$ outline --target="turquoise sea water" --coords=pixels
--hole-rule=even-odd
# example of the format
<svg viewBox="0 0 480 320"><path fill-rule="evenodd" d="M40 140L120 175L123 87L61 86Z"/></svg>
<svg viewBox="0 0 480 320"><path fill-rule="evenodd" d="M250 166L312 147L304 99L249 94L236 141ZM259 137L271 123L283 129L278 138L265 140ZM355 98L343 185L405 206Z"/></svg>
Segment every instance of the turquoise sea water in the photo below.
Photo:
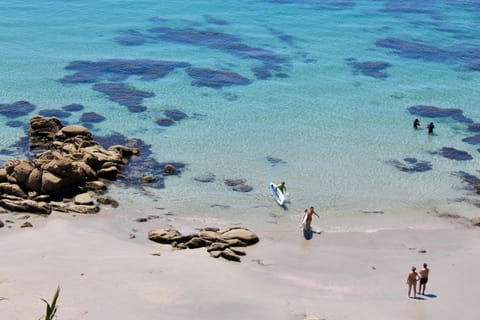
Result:
<svg viewBox="0 0 480 320"><path fill-rule="evenodd" d="M105 121L92 124L92 133L102 136L120 133L128 138L139 138L151 146L152 156L159 162L175 161L185 163L180 175L165 177L165 189L112 188L112 196L117 197L123 207L136 212L147 212L164 206L178 215L258 223L293 223L307 206L314 205L324 214L324 224L332 229L359 224L366 226L376 225L385 215L364 215L364 211L391 213L395 221L410 225L424 222L424 216L408 214L433 209L471 215L478 209L467 202L478 198L458 175L460 171L477 176L480 156L477 146L461 140L478 134L468 130L468 123L453 117L419 117L423 125L435 121L435 135L429 136L425 129L412 130L413 115L407 108L418 105L460 109L471 123L480 122L480 1L288 1L164 1L142 0L26 1L9 0L2 2L0 26L0 105L25 100L37 107L33 112L13 117L1 113L2 133L0 139L3 150L16 150L12 145L25 135L23 127L12 126L11 120L27 123L30 116L43 110L57 109L76 102L85 108L61 120L80 124L82 113L95 112L106 117ZM133 103L145 107L144 112L131 112L128 106L93 88L98 83L117 83L155 95ZM145 60L185 62L189 67L175 67L162 76L146 79L134 73L145 66ZM97 69L87 71L88 80L69 81L79 70L72 67L75 60L91 65L104 61L116 61L115 70L102 73ZM285 210L275 205L268 192L269 181L286 181L290 200ZM189 116L167 128L156 124L167 109L180 110ZM444 146L467 152L474 158L466 161L451 160L438 154ZM253 191L235 192L223 183L227 178L243 178ZM431 164L431 170L420 172L404 172L392 164L413 168L413 161ZM193 179L207 173L215 174L214 182L202 183ZM268 162L268 157L280 159L279 163ZM12 155L2 154L0 160L10 159ZM194 77L195 69L203 78Z"/></svg>

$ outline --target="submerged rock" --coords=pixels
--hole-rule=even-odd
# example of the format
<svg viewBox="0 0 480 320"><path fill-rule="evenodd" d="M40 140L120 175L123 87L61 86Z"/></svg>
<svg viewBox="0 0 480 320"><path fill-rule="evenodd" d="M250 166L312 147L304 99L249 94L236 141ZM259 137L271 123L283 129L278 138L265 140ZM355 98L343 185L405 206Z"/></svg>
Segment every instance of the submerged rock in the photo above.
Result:
<svg viewBox="0 0 480 320"><path fill-rule="evenodd" d="M480 187L480 178L476 176L463 171L458 171L460 172L455 172L454 175L460 177L464 183L468 186L468 189L473 189L477 191L477 194L480 190L480 188L478 188L476 187L478 186Z"/></svg>
<svg viewBox="0 0 480 320"><path fill-rule="evenodd" d="M171 126L175 124L175 121L173 119L169 118L160 118L162 119L158 119L154 122L158 125L163 127L167 127Z"/></svg>
<svg viewBox="0 0 480 320"><path fill-rule="evenodd" d="M187 114L179 110L175 109L168 109L164 111L164 115L168 118L178 121L185 119L187 116Z"/></svg>
<svg viewBox="0 0 480 320"><path fill-rule="evenodd" d="M372 77L378 79L387 79L388 75L384 70L392 66L390 63L382 61L358 61L352 58L353 59L346 59L346 61L349 65L353 67L355 73L361 73L366 76Z"/></svg>
<svg viewBox="0 0 480 320"><path fill-rule="evenodd" d="M106 118L103 116L94 112L86 112L88 113L83 113L80 119L81 122L92 123L96 123L104 121Z"/></svg>
<svg viewBox="0 0 480 320"><path fill-rule="evenodd" d="M472 145L475 145L480 144L480 135L475 135L473 136L467 137L463 139L462 140L462 141Z"/></svg>
<svg viewBox="0 0 480 320"><path fill-rule="evenodd" d="M25 124L23 122L19 121L9 121L5 123L7 124L6 125L10 127L15 128L21 127Z"/></svg>
<svg viewBox="0 0 480 320"><path fill-rule="evenodd" d="M215 179L215 174L210 172L208 172L194 178L195 181L206 183L213 182Z"/></svg>
<svg viewBox="0 0 480 320"><path fill-rule="evenodd" d="M250 186L245 184L240 184L235 186L231 189L234 191L241 192L249 192L253 190L253 187Z"/></svg>
<svg viewBox="0 0 480 320"><path fill-rule="evenodd" d="M54 117L63 119L68 117L71 116L71 113L63 110L53 109L45 109L40 111L39 110L39 114L45 117Z"/></svg>
<svg viewBox="0 0 480 320"><path fill-rule="evenodd" d="M278 158L270 155L266 157L266 160L272 164L273 167L273 165L282 164L286 164L287 162L279 158Z"/></svg>
<svg viewBox="0 0 480 320"><path fill-rule="evenodd" d="M473 123L468 125L468 130L472 132L480 132L480 123Z"/></svg>
<svg viewBox="0 0 480 320"><path fill-rule="evenodd" d="M224 181L225 185L230 186L236 186L242 184L243 184L247 181L244 179L227 179Z"/></svg>
<svg viewBox="0 0 480 320"><path fill-rule="evenodd" d="M173 61L142 59L107 59L96 61L73 61L64 69L75 71L74 74L66 76L59 81L66 83L91 83L103 81L123 81L132 76L136 76L145 81L150 81L160 79L165 77L177 68L184 68L190 66L189 63ZM122 39L126 39L124 36Z"/></svg>
<svg viewBox="0 0 480 320"><path fill-rule="evenodd" d="M146 98L154 97L156 95L154 93L140 90L134 88L126 85L122 83L97 83L93 86L93 90L106 94L109 98L112 101L128 107L131 112L131 108L135 109L142 104L143 100ZM138 112L138 110L135 111Z"/></svg>
<svg viewBox="0 0 480 320"><path fill-rule="evenodd" d="M175 174L177 170L174 164L166 164L164 167L164 173L167 175L171 175Z"/></svg>
<svg viewBox="0 0 480 320"><path fill-rule="evenodd" d="M204 87L208 87L216 89L220 89L225 86L242 85L247 85L252 84L250 80L234 72L230 72L214 70L205 68L188 68L187 71L188 75L193 79L192 86Z"/></svg>
<svg viewBox="0 0 480 320"><path fill-rule="evenodd" d="M80 111L84 109L84 106L80 104L70 104L63 107L62 106L62 110L69 112L73 112Z"/></svg>
<svg viewBox="0 0 480 320"><path fill-rule="evenodd" d="M413 115L422 117L437 118L444 118L449 117L459 122L468 124L473 123L473 120L464 116L462 109L450 108L442 108L433 106L423 105L416 105L408 108L408 111Z"/></svg>
<svg viewBox="0 0 480 320"><path fill-rule="evenodd" d="M250 186L246 184L246 180L244 179L227 179L223 182L228 186L233 188L232 189L233 191L242 192L249 192L253 190L253 187Z"/></svg>
<svg viewBox="0 0 480 320"><path fill-rule="evenodd" d="M430 162L428 161L417 160L416 158L405 158L404 157L403 162L398 160L392 160L386 161L386 163L392 165L401 171L404 172L410 173L423 172L427 171L432 170L432 166Z"/></svg>
<svg viewBox="0 0 480 320"><path fill-rule="evenodd" d="M439 154L446 158L454 160L461 161L472 160L473 158L468 152L449 147L442 147L444 148L440 149Z"/></svg>
<svg viewBox="0 0 480 320"><path fill-rule="evenodd" d="M18 117L27 115L36 109L36 106L26 101L19 101L9 104L0 104L0 114L1 114L8 118L16 118Z"/></svg>

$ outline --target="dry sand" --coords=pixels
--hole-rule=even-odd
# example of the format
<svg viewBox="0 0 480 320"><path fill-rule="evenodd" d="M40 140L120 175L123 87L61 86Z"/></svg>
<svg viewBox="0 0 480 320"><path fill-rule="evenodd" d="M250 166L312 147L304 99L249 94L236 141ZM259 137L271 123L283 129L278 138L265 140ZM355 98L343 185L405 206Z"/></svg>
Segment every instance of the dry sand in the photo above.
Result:
<svg viewBox="0 0 480 320"><path fill-rule="evenodd" d="M476 273L480 268L480 230L445 219L444 227L431 230L389 230L374 232L325 232L314 234L312 240L306 240L297 225L288 228L277 226L264 227L246 226L258 234L261 240L257 245L247 248L241 264L210 258L205 249L173 251L170 246L153 243L146 238L148 230L172 224L176 227L191 227L198 222L176 220L154 219L142 224L130 220L101 215L73 218L55 214L48 218L29 218L35 227L20 229L21 220L17 219L12 228L0 228L0 318L12 320L38 319L44 312L45 306L40 297L50 300L57 286L62 287L59 299L58 319L90 320L211 319L420 319L478 319L474 306L480 294ZM406 277L412 265L419 267L426 261L431 268L431 275L425 295L417 299L408 299ZM7 215L0 215L2 221L6 221ZM131 233L137 236L132 239L128 238Z"/></svg>

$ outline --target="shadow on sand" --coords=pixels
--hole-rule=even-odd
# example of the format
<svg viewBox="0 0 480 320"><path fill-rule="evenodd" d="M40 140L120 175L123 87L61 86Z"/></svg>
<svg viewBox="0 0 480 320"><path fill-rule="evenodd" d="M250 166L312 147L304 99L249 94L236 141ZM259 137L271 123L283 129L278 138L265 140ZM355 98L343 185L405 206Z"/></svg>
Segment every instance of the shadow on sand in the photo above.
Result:
<svg viewBox="0 0 480 320"><path fill-rule="evenodd" d="M426 298L418 296L414 297L410 297L410 299L419 300L428 300Z"/></svg>
<svg viewBox="0 0 480 320"><path fill-rule="evenodd" d="M305 228L304 226L303 231L304 237L306 240L310 240L312 239L314 234L320 234L323 232L316 230L315 230L311 228Z"/></svg>

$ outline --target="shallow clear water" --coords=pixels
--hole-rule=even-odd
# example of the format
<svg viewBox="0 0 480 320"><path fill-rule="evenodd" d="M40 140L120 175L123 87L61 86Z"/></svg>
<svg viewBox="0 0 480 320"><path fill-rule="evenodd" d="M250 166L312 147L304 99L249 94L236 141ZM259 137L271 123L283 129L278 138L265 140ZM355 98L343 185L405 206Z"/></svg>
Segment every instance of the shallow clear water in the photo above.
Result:
<svg viewBox="0 0 480 320"><path fill-rule="evenodd" d="M463 171L477 175L479 154L477 146L465 143L461 139L476 134L467 131L467 125L451 118L420 118L422 124L435 121L435 136L428 136L425 130L412 130L413 115L406 109L414 104L463 109L463 116L480 122L480 72L474 68L480 65L480 4L475 1L428 1L420 8L417 1L192 1L120 1L116 0L54 1L41 0L34 2L7 0L0 10L0 105L25 100L37 106L35 112L12 119L0 114L0 123L16 120L28 123L29 116L45 109L57 109L72 103L83 104L85 109L63 120L77 124L83 112L95 112L106 117L105 121L93 125L92 131L99 136L118 132L130 138L140 138L150 145L154 156L159 162L178 161L187 164L180 176L166 177L164 190L117 190L122 206L142 211L158 206L171 208L179 215L257 222L290 223L296 220L306 206L314 205L324 213L328 225L376 225L380 215L357 215L363 211L393 212L397 222L423 223L423 217L408 219L405 212L437 207L470 215L476 209L450 201L462 197L476 198L453 172ZM106 59L149 59L187 62L193 67L235 73L251 80L249 85L194 86L186 68L177 68L163 78L147 82L133 75L118 82L156 95L141 102L147 111L135 113L92 88L93 83L63 83L59 80L76 72L65 68L73 61L101 61ZM288 183L289 201L286 211L275 205L268 193L269 181ZM432 164L432 171L405 173L388 162L412 157ZM190 116L170 127L161 127L155 123L166 109L178 109ZM8 147L25 134L22 128L2 125L1 146ZM442 147L452 147L472 154L473 161L455 161L436 154ZM254 191L246 193L234 192L222 182L228 178L244 178ZM355 62L376 62L389 63L384 69L363 71L354 69ZM227 35L220 43L199 37L199 31ZM215 174L215 182L202 183L192 179L208 172ZM380 45L384 39L397 39L395 48ZM264 67L264 79L257 79L254 67ZM268 155L283 160L276 165L266 160ZM179 38L179 31L191 31L187 40ZM120 40L142 41L128 45ZM151 29L159 27L165 28L155 34Z"/></svg>

